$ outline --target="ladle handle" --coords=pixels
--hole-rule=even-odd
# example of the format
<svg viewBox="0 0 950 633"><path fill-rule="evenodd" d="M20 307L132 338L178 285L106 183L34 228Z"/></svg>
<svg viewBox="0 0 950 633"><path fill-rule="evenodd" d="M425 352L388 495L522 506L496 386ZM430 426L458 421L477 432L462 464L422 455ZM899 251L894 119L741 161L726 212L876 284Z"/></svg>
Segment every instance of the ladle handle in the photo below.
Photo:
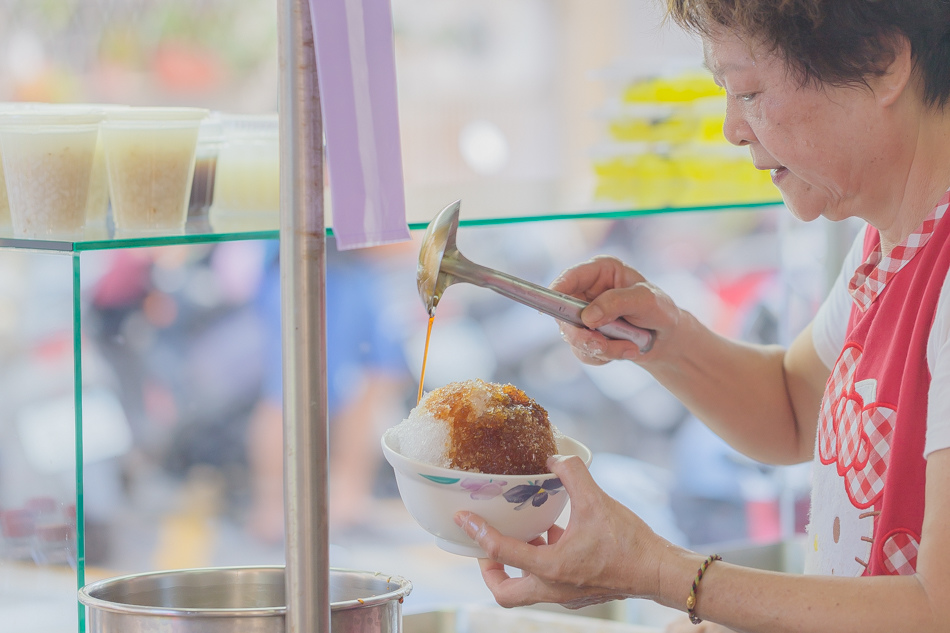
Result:
<svg viewBox="0 0 950 633"><path fill-rule="evenodd" d="M580 314L589 303L544 287L539 287L544 294L538 296L539 305L533 306L557 319L567 322L580 327L587 327L581 319ZM635 343L643 354L651 350L655 339L655 331L638 327L622 319L618 319L595 329L609 339L626 340ZM552 310L546 310L544 304L552 306Z"/></svg>
<svg viewBox="0 0 950 633"><path fill-rule="evenodd" d="M586 327L579 314L589 304L582 300L510 275L473 263L456 252L454 257L448 257L442 260L442 272L482 287L488 288L513 300L560 320L579 327ZM621 318L596 329L608 338L629 341L637 345L642 353L650 351L655 340L655 331L634 326Z"/></svg>

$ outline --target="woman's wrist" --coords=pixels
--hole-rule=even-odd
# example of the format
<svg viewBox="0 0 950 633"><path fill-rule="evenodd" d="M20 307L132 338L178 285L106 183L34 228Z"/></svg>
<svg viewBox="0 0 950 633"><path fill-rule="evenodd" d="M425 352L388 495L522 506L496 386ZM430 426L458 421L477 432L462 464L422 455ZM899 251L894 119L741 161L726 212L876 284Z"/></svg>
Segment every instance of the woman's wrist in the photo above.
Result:
<svg viewBox="0 0 950 633"><path fill-rule="evenodd" d="M658 333L659 340L654 343L654 348L658 353L654 355L652 353L642 360L638 360L639 364L657 377L663 375L674 376L682 373L684 369L692 364L696 350L709 343L704 341L704 337L712 333L691 313L677 307L676 315L669 319L670 325Z"/></svg>
<svg viewBox="0 0 950 633"><path fill-rule="evenodd" d="M704 555L693 552L671 544L661 557L657 572L657 585L656 594L651 598L656 602L662 605L685 611L686 607L697 572L706 558Z"/></svg>

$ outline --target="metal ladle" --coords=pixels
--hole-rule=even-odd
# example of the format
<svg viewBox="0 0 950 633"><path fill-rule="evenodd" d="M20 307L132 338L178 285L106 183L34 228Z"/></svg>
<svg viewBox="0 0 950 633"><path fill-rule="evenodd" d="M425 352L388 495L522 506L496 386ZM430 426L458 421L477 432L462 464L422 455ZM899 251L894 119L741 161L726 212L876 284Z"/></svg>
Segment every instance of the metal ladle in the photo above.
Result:
<svg viewBox="0 0 950 633"><path fill-rule="evenodd" d="M586 327L580 317L582 310L589 304L585 301L477 264L464 257L456 247L456 235L459 222L460 201L455 201L447 206L430 222L422 239L417 270L417 285L420 296L430 316L434 316L436 307L447 286L460 282L466 282L492 290L515 301L578 327ZM632 341L645 353L651 349L655 339L655 332L635 326L623 320L619 319L596 329L608 338Z"/></svg>

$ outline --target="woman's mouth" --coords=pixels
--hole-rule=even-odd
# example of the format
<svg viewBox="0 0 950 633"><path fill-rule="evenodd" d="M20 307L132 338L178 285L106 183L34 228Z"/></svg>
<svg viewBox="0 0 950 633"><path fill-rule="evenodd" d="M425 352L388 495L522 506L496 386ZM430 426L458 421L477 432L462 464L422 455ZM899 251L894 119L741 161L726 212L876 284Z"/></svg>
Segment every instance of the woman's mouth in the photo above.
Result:
<svg viewBox="0 0 950 633"><path fill-rule="evenodd" d="M786 176L788 172L787 168L780 166L770 170L771 178L773 184L778 185L781 180Z"/></svg>

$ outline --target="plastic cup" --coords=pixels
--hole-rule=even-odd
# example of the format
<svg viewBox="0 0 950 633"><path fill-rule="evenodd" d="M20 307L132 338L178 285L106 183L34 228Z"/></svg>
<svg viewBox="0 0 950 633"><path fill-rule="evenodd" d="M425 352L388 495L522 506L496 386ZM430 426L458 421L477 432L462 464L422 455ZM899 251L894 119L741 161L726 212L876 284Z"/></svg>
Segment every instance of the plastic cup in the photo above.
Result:
<svg viewBox="0 0 950 633"><path fill-rule="evenodd" d="M10 229L12 224L6 187L5 179L2 167L2 151L0 151L0 228L5 229ZM57 107L51 104L34 102L2 102L0 105L0 112L20 113L43 108L52 108Z"/></svg>
<svg viewBox="0 0 950 633"><path fill-rule="evenodd" d="M108 112L102 124L102 135L116 233L180 233L184 230L194 172L196 147L200 123L208 114L208 110L196 108L133 107L126 110Z"/></svg>
<svg viewBox="0 0 950 633"><path fill-rule="evenodd" d="M2 150L0 150L0 228L7 228L12 226L12 221L10 212L5 179L2 167Z"/></svg>
<svg viewBox="0 0 950 633"><path fill-rule="evenodd" d="M85 223L86 206L101 114L95 111L71 107L49 107L0 110L0 149L10 214L14 235L22 238L73 239L81 236Z"/></svg>
<svg viewBox="0 0 950 633"><path fill-rule="evenodd" d="M2 167L2 150L0 150L0 228L9 228L12 224L4 175ZM15 111L24 107L25 105L18 102L5 102L0 104L0 111Z"/></svg>
<svg viewBox="0 0 950 633"><path fill-rule="evenodd" d="M243 230L264 230L276 228L279 223L279 156L279 130L277 113L260 115L227 115L222 117L224 129L224 139L218 154L214 185L213 201L209 214L211 225L216 231Z"/></svg>
<svg viewBox="0 0 950 633"><path fill-rule="evenodd" d="M94 228L106 230L109 205L109 187L103 143L101 133L95 151L86 210L86 229ZM86 105L82 104L76 107L88 107L102 112L104 117L106 113L129 109L128 105L106 104L92 104Z"/></svg>
<svg viewBox="0 0 950 633"><path fill-rule="evenodd" d="M208 211L212 203L218 154L223 140L223 125L219 116L214 113L202 121L199 130L196 152L195 166L192 186L188 209L188 221L197 223L207 221Z"/></svg>

